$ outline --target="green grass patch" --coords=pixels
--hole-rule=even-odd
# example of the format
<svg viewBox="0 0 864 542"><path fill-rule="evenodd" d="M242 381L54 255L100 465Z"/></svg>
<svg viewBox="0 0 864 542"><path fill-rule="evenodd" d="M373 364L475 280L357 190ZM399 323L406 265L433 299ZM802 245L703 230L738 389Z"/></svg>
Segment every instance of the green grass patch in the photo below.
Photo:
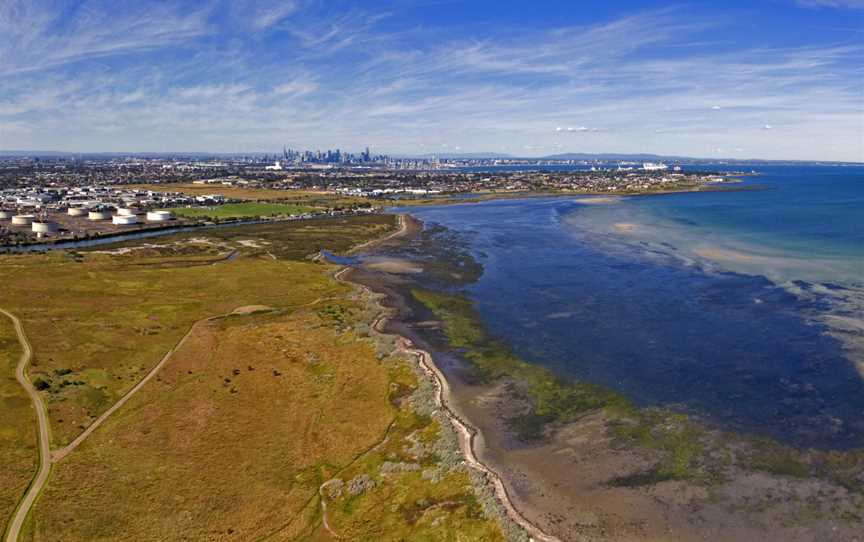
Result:
<svg viewBox="0 0 864 542"><path fill-rule="evenodd" d="M294 204L251 202L245 202L206 207L185 207L168 209L178 216L186 218L210 218L214 219L247 218L283 216L304 214L316 210L315 207Z"/></svg>

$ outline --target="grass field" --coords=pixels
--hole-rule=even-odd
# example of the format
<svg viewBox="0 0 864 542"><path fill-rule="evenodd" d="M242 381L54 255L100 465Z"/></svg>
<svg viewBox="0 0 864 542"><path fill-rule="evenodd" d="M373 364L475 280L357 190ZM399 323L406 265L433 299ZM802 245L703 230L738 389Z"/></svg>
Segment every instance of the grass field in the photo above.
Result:
<svg viewBox="0 0 864 542"><path fill-rule="evenodd" d="M39 380L48 404L55 449L68 443L140 379L196 322L193 331L160 372L81 444L55 465L48 485L31 513L24 540L240 540L253 539L292 540L333 539L333 532L354 540L473 540L501 540L501 530L475 495L471 480L445 440L439 421L414 405L420 382L406 362L389 358L369 335L370 306L349 287L330 278L334 267L307 259L323 247L340 252L394 228L393 216L370 216L211 230L112 246L86 252L2 257L1 305L20 317L34 347L33 380ZM35 464L33 415L19 400L15 431L2 432L3 504L13 507ZM18 357L11 326L0 324L0 359L7 371ZM207 321L203 319L251 306L258 310ZM6 379L0 391L14 395L16 388Z"/></svg>
<svg viewBox="0 0 864 542"><path fill-rule="evenodd" d="M314 211L316 207L306 205L258 202L246 202L244 203L227 204L209 207L181 207L168 209L179 217L188 218L211 218L218 219L279 216L298 215Z"/></svg>
<svg viewBox="0 0 864 542"><path fill-rule="evenodd" d="M125 185L131 189L136 189L166 192L178 192L194 196L214 194L222 195L231 199L254 201L284 199L289 198L316 197L326 194L321 192L289 191L258 188L253 188L226 186L219 184L211 184L203 185L188 183L179 183L177 184L147 184Z"/></svg>
<svg viewBox="0 0 864 542"><path fill-rule="evenodd" d="M16 381L15 372L21 351L11 320L0 314L0 370L2 374L0 381L0 456L0 518L7 518L11 516L20 497L36 470L38 453L36 446L36 418L29 398L26 393Z"/></svg>
<svg viewBox="0 0 864 542"><path fill-rule="evenodd" d="M151 184L125 185L129 188L167 192L177 192L195 196L213 194L222 195L230 199L253 201L265 201L316 207L348 207L354 205L368 204L369 200L362 198L338 195L330 192L309 190L276 190L264 188L246 188L217 185L200 185L183 183L185 184Z"/></svg>
<svg viewBox="0 0 864 542"><path fill-rule="evenodd" d="M301 259L327 245L342 251L356 240L372 239L393 226L393 217L374 216L353 220L323 220L277 224L259 231L270 232L270 240L262 238L256 244L254 230L226 229L205 240L192 234L164 239L128 253L109 254L107 249L78 254L60 253L3 257L1 296L3 307L20 317L35 349L30 376L44 387L56 446L68 443L143 376L187 332L192 323L204 317L225 313L239 306L290 301L297 305L334 294L336 284L322 277L298 291L294 283L308 271L280 258ZM285 235L285 242L277 241L279 235ZM223 259L233 253L233 260Z"/></svg>

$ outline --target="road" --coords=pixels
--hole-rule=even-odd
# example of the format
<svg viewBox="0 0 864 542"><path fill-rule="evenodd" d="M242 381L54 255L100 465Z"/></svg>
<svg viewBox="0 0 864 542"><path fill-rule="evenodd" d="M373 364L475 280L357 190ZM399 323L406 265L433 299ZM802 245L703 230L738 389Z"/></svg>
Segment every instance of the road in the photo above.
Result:
<svg viewBox="0 0 864 542"><path fill-rule="evenodd" d="M10 312L0 308L0 312L10 319L13 323L22 351L20 359L16 369L16 378L20 384L28 393L36 411L38 427L39 468L24 496L20 502L11 521L7 527L5 542L16 542L26 519L32 507L48 479L50 474L52 464L50 446L50 434L47 408L41 397L28 378L26 370L32 358L32 349L19 319Z"/></svg>

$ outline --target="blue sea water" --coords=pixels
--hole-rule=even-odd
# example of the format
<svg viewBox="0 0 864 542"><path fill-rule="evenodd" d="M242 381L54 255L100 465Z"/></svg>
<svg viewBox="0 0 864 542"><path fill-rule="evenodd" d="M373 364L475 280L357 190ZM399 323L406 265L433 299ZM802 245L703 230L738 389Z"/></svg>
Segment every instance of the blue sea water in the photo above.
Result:
<svg viewBox="0 0 864 542"><path fill-rule="evenodd" d="M405 209L428 225L439 224L462 239L485 269L481 279L466 288L491 332L506 340L521 357L565 375L612 387L643 405L667 406L693 413L723 428L771 436L793 445L843 449L864 446L864 202L864 167L831 167L757 166L760 176L746 178L745 184L759 184L765 190L616 198L553 198L495 201L476 204Z"/></svg>

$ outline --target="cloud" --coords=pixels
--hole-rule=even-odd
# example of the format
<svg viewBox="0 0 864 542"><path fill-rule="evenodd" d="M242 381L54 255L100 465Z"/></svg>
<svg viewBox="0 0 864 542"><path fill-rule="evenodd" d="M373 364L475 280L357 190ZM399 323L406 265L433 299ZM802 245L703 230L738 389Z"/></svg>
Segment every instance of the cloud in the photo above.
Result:
<svg viewBox="0 0 864 542"><path fill-rule="evenodd" d="M864 9L864 0L795 0L796 4L802 7L819 9L820 8L849 9Z"/></svg>
<svg viewBox="0 0 864 542"><path fill-rule="evenodd" d="M705 45L733 22L710 16L666 10L642 12L595 24L540 30L523 27L466 34L440 22L415 27L398 20L399 13L366 13L358 6L339 9L322 2L244 3L244 20L226 20L217 3L199 7L169 2L154 6L115 8L104 2L85 2L81 7L58 11L41 1L0 0L0 30L11 38L0 40L0 148L22 147L73 150L156 150L269 151L283 146L355 149L372 143L384 152L405 153L438 146L440 141L472 151L526 152L526 147L594 152L648 152L710 156L717 149L745 149L760 157L850 159L862 156L860 89L862 45L824 43L798 47L748 47L727 40ZM781 141L764 142L766 118L784 129ZM143 19L155 10L160 18L154 22Z"/></svg>
<svg viewBox="0 0 864 542"><path fill-rule="evenodd" d="M109 3L85 2L69 10L61 9L62 4L56 5L24 0L6 0L0 3L0 35L5 36L0 42L0 75L26 71L37 71L83 60L151 50L180 43L203 35L210 31L207 21L209 11L207 7L190 10L171 4L143 5L128 1Z"/></svg>
<svg viewBox="0 0 864 542"><path fill-rule="evenodd" d="M285 20L289 15L293 14L298 10L300 6L298 1L286 0L235 0L231 5L236 15L251 29L255 31L260 31L268 29Z"/></svg>

